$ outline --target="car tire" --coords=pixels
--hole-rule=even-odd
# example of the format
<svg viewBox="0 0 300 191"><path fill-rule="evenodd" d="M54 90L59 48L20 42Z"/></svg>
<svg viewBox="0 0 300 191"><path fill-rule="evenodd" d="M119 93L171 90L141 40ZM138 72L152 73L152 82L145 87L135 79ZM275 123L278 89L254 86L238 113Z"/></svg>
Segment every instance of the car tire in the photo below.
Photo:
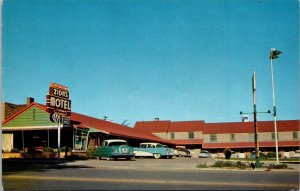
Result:
<svg viewBox="0 0 300 191"><path fill-rule="evenodd" d="M153 158L157 159L161 158L161 155L158 153L156 153L152 155L155 157Z"/></svg>

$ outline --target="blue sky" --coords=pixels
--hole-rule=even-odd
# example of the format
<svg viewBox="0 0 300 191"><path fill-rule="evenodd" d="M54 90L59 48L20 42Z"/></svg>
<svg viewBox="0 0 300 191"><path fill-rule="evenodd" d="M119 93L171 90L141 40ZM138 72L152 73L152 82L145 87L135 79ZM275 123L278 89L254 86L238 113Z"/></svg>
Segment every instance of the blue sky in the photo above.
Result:
<svg viewBox="0 0 300 191"><path fill-rule="evenodd" d="M275 48L283 52L278 59L274 60L275 90L278 120L299 119L299 96L299 2L295 0L154 0L53 0L10 0L3 3L3 52L2 71L3 90L2 101L23 104L28 96L34 97L36 102L45 104L50 83L55 82L69 87L72 104L72 111L100 118L107 116L109 120L120 123L127 119L132 127L136 121L148 121L158 117L162 120L182 121L189 120L204 120L208 122L226 122L241 121L240 111L253 112L251 76L255 70L257 77L257 111L266 111L272 108L272 92L269 53L271 48ZM272 115L258 114L258 120L272 120Z"/></svg>

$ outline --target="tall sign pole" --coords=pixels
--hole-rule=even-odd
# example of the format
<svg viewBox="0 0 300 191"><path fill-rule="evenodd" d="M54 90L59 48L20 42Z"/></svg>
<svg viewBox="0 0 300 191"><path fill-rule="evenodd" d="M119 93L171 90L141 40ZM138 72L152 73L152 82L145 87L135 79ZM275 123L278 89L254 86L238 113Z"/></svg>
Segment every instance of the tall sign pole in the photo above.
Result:
<svg viewBox="0 0 300 191"><path fill-rule="evenodd" d="M61 135L61 125L60 121L61 121L59 118L58 123L58 160L60 160L60 150L61 146L60 145L61 137L60 133Z"/></svg>
<svg viewBox="0 0 300 191"><path fill-rule="evenodd" d="M50 120L57 123L58 129L57 133L58 135L57 139L58 151L58 161L60 158L61 136L61 129L65 123L65 125L71 124L70 123L70 118L67 116L70 116L71 110L71 101L69 98L69 92L68 87L60 85L55 83L50 83L49 93L46 97L46 111L50 113Z"/></svg>
<svg viewBox="0 0 300 191"><path fill-rule="evenodd" d="M278 58L278 55L282 53L282 52L277 50L274 48L273 47L270 51L270 65L271 69L272 87L272 94L273 108L274 124L275 138L276 156L276 164L279 164L278 147L278 141L277 124L277 117L275 101L275 94L274 79L273 64L272 60Z"/></svg>
<svg viewBox="0 0 300 191"><path fill-rule="evenodd" d="M256 74L254 71L252 79L252 84L253 100L253 108L254 124L254 129L255 135L254 133L255 143L255 149L256 163L256 167L261 167L259 160L259 152L258 135L257 121L257 117L256 100Z"/></svg>

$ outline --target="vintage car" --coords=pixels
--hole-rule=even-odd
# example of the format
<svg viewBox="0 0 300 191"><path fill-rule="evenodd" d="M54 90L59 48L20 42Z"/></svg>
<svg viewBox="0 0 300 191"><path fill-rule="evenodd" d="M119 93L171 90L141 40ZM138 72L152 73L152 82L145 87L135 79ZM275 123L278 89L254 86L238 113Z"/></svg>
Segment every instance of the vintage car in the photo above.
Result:
<svg viewBox="0 0 300 191"><path fill-rule="evenodd" d="M174 150L171 148L169 148L165 145L163 145L159 143L148 142L146 143L140 143L140 146L134 148L134 153L136 157L153 157L156 159L158 159L162 157L168 158L172 158L174 154Z"/></svg>
<svg viewBox="0 0 300 191"><path fill-rule="evenodd" d="M182 148L176 148L174 151L174 155L177 157L191 157L192 156L190 151L188 149Z"/></svg>
<svg viewBox="0 0 300 191"><path fill-rule="evenodd" d="M208 152L210 151L205 150L201 150L200 155L199 153L199 158L210 158L211 156L212 155Z"/></svg>
<svg viewBox="0 0 300 191"><path fill-rule="evenodd" d="M127 145L127 143L125 140L115 139L112 139L108 140L104 140L101 147L96 148L95 154L98 160L99 159L105 158L108 160L113 159L124 158L128 160L130 160L134 158L133 148Z"/></svg>

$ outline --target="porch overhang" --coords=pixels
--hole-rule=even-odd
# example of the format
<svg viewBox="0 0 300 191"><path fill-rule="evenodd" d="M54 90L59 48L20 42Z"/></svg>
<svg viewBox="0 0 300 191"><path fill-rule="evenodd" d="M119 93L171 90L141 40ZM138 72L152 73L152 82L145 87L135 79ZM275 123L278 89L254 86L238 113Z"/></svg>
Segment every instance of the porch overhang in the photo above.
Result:
<svg viewBox="0 0 300 191"><path fill-rule="evenodd" d="M27 130L54 130L59 128L56 126L24 126L22 127L2 127L2 131L4 132L9 131L20 131L24 130L22 131Z"/></svg>

